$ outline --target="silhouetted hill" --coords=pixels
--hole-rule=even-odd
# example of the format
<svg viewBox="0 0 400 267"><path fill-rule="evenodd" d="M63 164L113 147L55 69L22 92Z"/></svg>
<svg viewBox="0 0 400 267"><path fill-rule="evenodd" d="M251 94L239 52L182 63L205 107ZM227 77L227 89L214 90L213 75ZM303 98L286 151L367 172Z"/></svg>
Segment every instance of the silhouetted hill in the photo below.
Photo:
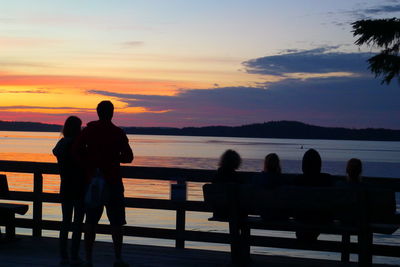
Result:
<svg viewBox="0 0 400 267"><path fill-rule="evenodd" d="M12 122L4 121L0 121L0 131L31 131L52 132L60 132L62 127L61 125L52 124L48 124L33 122L18 122L10 121Z"/></svg>
<svg viewBox="0 0 400 267"><path fill-rule="evenodd" d="M323 127L305 124L300 122L290 121L272 121L264 123L245 125L236 127L224 126L192 127L177 128L159 127L124 127L125 131L129 134L164 135L201 136L236 137L274 138L303 139L320 139L343 140L361 140L400 141L400 130L378 129L373 128L361 129L352 129L337 127ZM0 121L0 131L32 131L59 132L63 126L58 125L29 122L10 122Z"/></svg>
<svg viewBox="0 0 400 267"><path fill-rule="evenodd" d="M195 127L175 128L153 128L131 127L126 127L125 131L130 134L147 134L170 135L196 136L243 137L268 138L308 139L321 139L344 140L371 140L394 141L400 141L400 130L378 129L369 128L367 129L353 129L334 127L325 127L315 126L293 121L272 121L267 123L257 124L253 124L234 127L224 126Z"/></svg>

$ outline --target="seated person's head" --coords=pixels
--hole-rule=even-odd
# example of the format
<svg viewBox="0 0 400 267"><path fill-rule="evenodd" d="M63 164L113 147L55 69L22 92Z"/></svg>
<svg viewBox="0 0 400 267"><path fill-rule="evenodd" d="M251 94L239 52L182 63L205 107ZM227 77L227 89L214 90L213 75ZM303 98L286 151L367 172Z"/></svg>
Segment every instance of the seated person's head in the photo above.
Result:
<svg viewBox="0 0 400 267"><path fill-rule="evenodd" d="M232 150L228 149L230 150L225 151L220 158L219 167L226 170L235 170L239 168L241 164L241 158L239 154L236 151Z"/></svg>
<svg viewBox="0 0 400 267"><path fill-rule="evenodd" d="M316 150L312 149L308 149L310 150L306 151L303 157L302 164L302 168L303 174L308 175L313 175L321 173L321 164L322 166L321 158L319 154Z"/></svg>
<svg viewBox="0 0 400 267"><path fill-rule="evenodd" d="M269 153L265 158L264 165L264 172L272 173L277 174L281 174L281 171L280 160L277 154L273 153Z"/></svg>
<svg viewBox="0 0 400 267"><path fill-rule="evenodd" d="M351 158L347 163L346 171L347 175L347 181L350 182L359 182L361 181L361 177L360 176L362 172L362 161L356 158Z"/></svg>
<svg viewBox="0 0 400 267"><path fill-rule="evenodd" d="M113 116L114 107L111 101L103 101L99 103L97 107L97 113L100 120L105 121L111 121L111 120Z"/></svg>

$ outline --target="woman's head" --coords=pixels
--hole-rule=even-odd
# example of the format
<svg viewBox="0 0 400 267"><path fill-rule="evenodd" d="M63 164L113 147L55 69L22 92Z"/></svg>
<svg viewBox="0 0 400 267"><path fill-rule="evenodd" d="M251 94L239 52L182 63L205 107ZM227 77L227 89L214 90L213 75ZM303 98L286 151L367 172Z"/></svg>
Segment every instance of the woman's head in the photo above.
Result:
<svg viewBox="0 0 400 267"><path fill-rule="evenodd" d="M230 149L223 153L220 159L219 166L220 167L224 169L228 169L235 170L239 168L241 164L241 158L239 154L235 151Z"/></svg>
<svg viewBox="0 0 400 267"><path fill-rule="evenodd" d="M63 136L66 137L75 137L81 132L82 120L75 116L71 116L67 118L64 124L62 131Z"/></svg>
<svg viewBox="0 0 400 267"><path fill-rule="evenodd" d="M265 158L264 165L264 171L267 172L278 174L281 174L281 171L280 160L277 154L273 153L269 153Z"/></svg>
<svg viewBox="0 0 400 267"><path fill-rule="evenodd" d="M356 158L351 158L347 163L346 171L347 175L347 178L348 182L359 182L361 181L361 177L360 176L362 172L362 164L361 160Z"/></svg>
<svg viewBox="0 0 400 267"><path fill-rule="evenodd" d="M306 151L303 157L302 164L302 170L304 174L308 175L319 174L321 171L322 160L318 152L314 149L308 149L310 150Z"/></svg>

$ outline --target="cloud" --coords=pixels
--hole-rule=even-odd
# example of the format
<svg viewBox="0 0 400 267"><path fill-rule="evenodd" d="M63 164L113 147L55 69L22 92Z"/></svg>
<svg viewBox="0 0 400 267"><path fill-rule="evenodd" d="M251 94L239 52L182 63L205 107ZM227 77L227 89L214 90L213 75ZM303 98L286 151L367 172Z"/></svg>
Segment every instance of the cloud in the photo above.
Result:
<svg viewBox="0 0 400 267"><path fill-rule="evenodd" d="M0 110L9 110L13 109L26 110L33 110L38 109L43 110L41 109L52 110L73 110L90 111L94 109L85 108L67 107L57 107L39 106L35 106L19 105L15 105L13 106L0 106Z"/></svg>
<svg viewBox="0 0 400 267"><path fill-rule="evenodd" d="M142 107L154 111L168 110L168 112L157 114L146 113L129 115L117 115L119 122L125 125L140 126L179 126L230 125L238 125L275 120L296 120L318 125L331 126L362 127L380 127L400 129L400 123L397 119L400 115L400 107L397 103L400 95L397 85L382 86L379 81L371 77L345 77L317 78L304 80L296 79L287 79L269 85L268 89L252 87L234 87L214 88L199 90L190 89L182 90L175 96L144 95L132 94L122 94L105 91L90 91L90 93L114 98L125 103L129 107Z"/></svg>
<svg viewBox="0 0 400 267"><path fill-rule="evenodd" d="M51 67L54 68L54 66L48 65L48 64L28 62L27 61L11 60L6 60L2 59L1 61L0 59L0 65L3 67L22 67L47 68Z"/></svg>
<svg viewBox="0 0 400 267"><path fill-rule="evenodd" d="M38 89L40 90L9 90L4 92L0 92L1 93L16 93L16 94L20 93L37 94L45 94L50 93L49 90L42 90Z"/></svg>
<svg viewBox="0 0 400 267"><path fill-rule="evenodd" d="M335 49L340 48L337 46L327 46L309 50L299 51L286 51L282 54L257 58L243 62L247 72L255 74L276 75L285 75L291 73L323 73L340 72L363 73L368 72L366 60L373 55L370 53L353 53L331 52Z"/></svg>
<svg viewBox="0 0 400 267"><path fill-rule="evenodd" d="M397 1L397 3L390 5L384 5L368 8L360 11L363 13L369 15L377 15L384 14L395 13L400 12L400 5Z"/></svg>
<svg viewBox="0 0 400 267"><path fill-rule="evenodd" d="M364 6L360 6L354 10L343 12L347 14L356 19L368 19L379 16L394 16L392 15L400 12L400 1L396 0L389 0L387 1L381 1L385 3L383 3L379 5L371 6L366 6L366 3L362 4Z"/></svg>
<svg viewBox="0 0 400 267"><path fill-rule="evenodd" d="M144 42L140 41L130 41L128 42L124 42L121 44L125 47L136 47L143 46L144 44Z"/></svg>
<svg viewBox="0 0 400 267"><path fill-rule="evenodd" d="M354 21L365 19L370 19L385 18L396 17L400 12L400 0L380 0L381 3L377 5L372 5L366 1L356 4L353 8L345 10L341 10L336 12L329 12L325 14L333 19L330 23L339 27L343 30L349 32L352 30L351 25Z"/></svg>

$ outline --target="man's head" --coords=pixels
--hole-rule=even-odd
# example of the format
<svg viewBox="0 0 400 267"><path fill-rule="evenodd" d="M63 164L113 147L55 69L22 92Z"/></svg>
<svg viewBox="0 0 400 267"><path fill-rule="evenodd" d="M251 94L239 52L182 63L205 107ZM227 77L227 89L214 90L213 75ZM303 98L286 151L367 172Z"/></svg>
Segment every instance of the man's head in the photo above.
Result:
<svg viewBox="0 0 400 267"><path fill-rule="evenodd" d="M113 116L114 107L112 103L113 102L106 100L108 101L103 101L98 104L97 109L97 113L100 120L108 121L112 121L111 120Z"/></svg>

